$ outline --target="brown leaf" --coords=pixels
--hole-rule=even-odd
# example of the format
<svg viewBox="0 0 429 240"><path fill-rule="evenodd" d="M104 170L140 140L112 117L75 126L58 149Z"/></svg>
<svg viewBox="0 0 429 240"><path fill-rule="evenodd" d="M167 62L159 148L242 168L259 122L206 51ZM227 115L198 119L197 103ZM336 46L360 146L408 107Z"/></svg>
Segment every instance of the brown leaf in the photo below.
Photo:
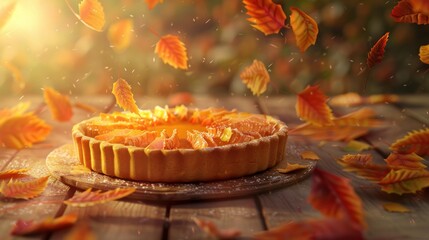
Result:
<svg viewBox="0 0 429 240"><path fill-rule="evenodd" d="M104 192L102 192L99 190L91 192L91 188L83 192L77 193L71 198L64 201L65 204L76 207L85 207L103 203L110 201L116 200L127 196L135 192L135 188L118 188Z"/></svg>
<svg viewBox="0 0 429 240"><path fill-rule="evenodd" d="M290 23L294 34L296 39L296 42L301 52L305 52L309 46L313 45L316 43L318 32L318 26L316 22L311 17L301 10L295 7L290 7L291 12L290 19Z"/></svg>
<svg viewBox="0 0 429 240"><path fill-rule="evenodd" d="M138 115L140 115L140 111L134 99L133 94L131 90L131 86L127 83L127 81L121 78L119 78L113 85L112 93L113 93L116 99L117 104L122 108L127 111L129 111Z"/></svg>
<svg viewBox="0 0 429 240"><path fill-rule="evenodd" d="M271 0L243 0L243 4L244 4L248 14L251 18L246 19L251 23L253 27L264 33L266 35L278 33L283 27L286 19L286 15L282 9L280 4L276 4Z"/></svg>
<svg viewBox="0 0 429 240"><path fill-rule="evenodd" d="M10 180L7 184L6 181L2 181L0 187L0 192L4 196L8 198L23 199L30 199L35 197L41 194L46 188L49 176L39 178L30 181L26 181Z"/></svg>
<svg viewBox="0 0 429 240"><path fill-rule="evenodd" d="M396 22L410 23L423 24L429 24L429 3L425 0L401 0L392 10L391 15Z"/></svg>
<svg viewBox="0 0 429 240"><path fill-rule="evenodd" d="M406 154L394 153L390 153L390 155L384 160L386 161L389 168L396 169L422 169L426 168L426 165L422 163L424 159L416 154L414 153Z"/></svg>
<svg viewBox="0 0 429 240"><path fill-rule="evenodd" d="M429 43L428 45L420 46L419 51L419 53L420 61L426 64L429 64Z"/></svg>
<svg viewBox="0 0 429 240"><path fill-rule="evenodd" d="M238 237L242 234L239 230L235 229L228 229L222 230L217 227L212 221L195 218L193 218L194 222L203 230L207 233L214 237L218 239L233 239Z"/></svg>
<svg viewBox="0 0 429 240"><path fill-rule="evenodd" d="M10 2L6 4L8 5L3 6L2 10L1 8L0 11L0 30L5 26L11 17L13 13L15 10L16 5L17 1L15 0L11 0L13 1L8 1Z"/></svg>
<svg viewBox="0 0 429 240"><path fill-rule="evenodd" d="M386 45L389 37L389 32L387 32L375 43L368 54L367 61L367 65L369 69L370 69L377 64L381 62L384 56L385 50Z"/></svg>
<svg viewBox="0 0 429 240"><path fill-rule="evenodd" d="M343 168L343 170L357 174L360 177L374 182L378 182L382 179L388 174L390 169L383 165L374 164L372 158L371 154L358 154L352 155L348 154L343 156L337 161Z"/></svg>
<svg viewBox="0 0 429 240"><path fill-rule="evenodd" d="M321 91L317 85L313 86L307 86L303 91L298 94L296 106L295 106L298 117L310 123L321 126L325 126L332 125L333 116L332 111L329 107L326 102L327 98Z"/></svg>
<svg viewBox="0 0 429 240"><path fill-rule="evenodd" d="M186 48L184 43L180 41L178 37L174 35L167 35L162 37L157 43L155 47L155 53L162 59L164 63L168 64L177 69L178 68L185 70L189 69L187 64L188 60Z"/></svg>
<svg viewBox="0 0 429 240"><path fill-rule="evenodd" d="M403 205L398 203L388 202L386 203L384 203L383 206L384 209L389 212L395 212L402 213L411 212L411 210Z"/></svg>
<svg viewBox="0 0 429 240"><path fill-rule="evenodd" d="M56 218L47 218L40 221L36 222L32 220L20 220L16 221L14 226L11 232L12 235L18 235L20 236L36 234L47 232L51 232L72 226L77 220L77 216L74 214L69 214Z"/></svg>
<svg viewBox="0 0 429 240"><path fill-rule="evenodd" d="M390 146L390 149L395 152L403 154L411 153L415 153L422 156L423 155L429 155L429 128L424 128L426 129L417 130L410 132L404 137L398 140Z"/></svg>
<svg viewBox="0 0 429 240"><path fill-rule="evenodd" d="M299 164L288 163L286 167L287 168L281 168L275 169L280 173L288 173L293 172L299 170L308 168L308 166L307 165L303 165Z"/></svg>
<svg viewBox="0 0 429 240"><path fill-rule="evenodd" d="M400 169L398 170L392 170L378 183L382 186L382 191L389 193L393 193L401 195L405 193L416 193L424 188L429 187L429 171L425 170Z"/></svg>
<svg viewBox="0 0 429 240"><path fill-rule="evenodd" d="M245 68L241 74L240 73L240 77L245 85L252 91L253 95L254 95L258 96L266 91L268 83L270 82L270 77L267 70L262 62L257 60L254 60L251 66Z"/></svg>
<svg viewBox="0 0 429 240"><path fill-rule="evenodd" d="M105 22L105 17L103 7L99 1L97 0L82 0L80 4L79 5L79 18L85 25L94 30L99 32L103 31L103 29Z"/></svg>
<svg viewBox="0 0 429 240"><path fill-rule="evenodd" d="M63 122L69 121L72 117L73 115L73 111L71 103L68 97L49 87L45 87L44 90L44 99L51 113L53 119Z"/></svg>
<svg viewBox="0 0 429 240"><path fill-rule="evenodd" d="M17 178L21 178L29 175L25 174L27 173L29 169L11 169L9 170L5 170L0 172L0 180L7 179Z"/></svg>
<svg viewBox="0 0 429 240"><path fill-rule="evenodd" d="M130 44L133 34L132 36L133 30L133 23L132 19L124 19L116 22L109 27L108 34L108 38L110 42L110 43L117 52L120 52L126 49Z"/></svg>

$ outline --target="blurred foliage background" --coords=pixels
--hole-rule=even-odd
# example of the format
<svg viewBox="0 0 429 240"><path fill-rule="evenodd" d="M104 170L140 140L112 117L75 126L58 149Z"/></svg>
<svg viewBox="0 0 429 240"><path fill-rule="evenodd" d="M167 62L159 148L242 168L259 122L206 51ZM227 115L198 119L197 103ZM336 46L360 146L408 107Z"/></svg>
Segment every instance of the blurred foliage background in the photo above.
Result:
<svg viewBox="0 0 429 240"><path fill-rule="evenodd" d="M281 34L267 36L250 26L243 3L237 0L206 1L202 0L165 0L151 11L144 0L121 0L113 1L101 0L106 16L105 32L97 32L88 28L77 19L64 1L20 0L10 20L0 33L0 60L13 66L13 70L5 64L0 64L0 92L1 96L16 95L41 94L41 87L50 86L62 92L72 95L110 94L112 83L119 77L126 79L132 86L136 94L167 96L173 93L185 91L197 94L250 95L249 91L239 78L240 72L255 59L262 61L269 70L272 82L264 95L290 94L300 91L308 84L320 84L324 91L331 95L352 91L359 91L362 81L368 79L368 93L427 93L429 88L427 66L419 61L418 50L421 45L429 44L429 27L394 22L389 13L398 1L318 0L274 1L281 4L288 17L286 21L289 23L290 6L297 6L314 18L319 26L319 35L315 46L311 46L305 53L301 53L296 46L291 29L284 29ZM163 63L154 52L154 45L160 38L152 32L162 35L177 34L187 47L190 68L186 71L175 69ZM107 30L112 23L125 18L131 18L134 24L131 45L122 51L115 51L108 41ZM383 61L371 70L362 72L366 65L367 54L371 47L384 33L390 31L390 37ZM77 12L78 0L69 0Z"/></svg>

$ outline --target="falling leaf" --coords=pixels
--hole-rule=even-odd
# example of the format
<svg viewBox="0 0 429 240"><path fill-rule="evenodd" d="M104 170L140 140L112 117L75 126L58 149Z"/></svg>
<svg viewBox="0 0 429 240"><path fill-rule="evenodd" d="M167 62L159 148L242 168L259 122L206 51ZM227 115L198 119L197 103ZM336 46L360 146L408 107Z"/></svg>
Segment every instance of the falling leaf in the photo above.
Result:
<svg viewBox="0 0 429 240"><path fill-rule="evenodd" d="M333 116L332 111L329 107L326 102L327 98L321 91L317 85L315 86L309 86L305 88L302 92L298 94L297 98L296 109L297 115L308 122L321 126L332 125Z"/></svg>
<svg viewBox="0 0 429 240"><path fill-rule="evenodd" d="M25 174L27 173L29 169L11 169L9 170L5 170L0 172L0 180L7 179L17 178L21 178L29 175Z"/></svg>
<svg viewBox="0 0 429 240"><path fill-rule="evenodd" d="M313 45L316 43L318 32L318 26L314 19L301 10L295 7L290 7L291 12L290 19L290 24L296 39L296 42L301 52L305 52L309 46Z"/></svg>
<svg viewBox="0 0 429 240"><path fill-rule="evenodd" d="M20 70L14 65L8 62L4 62L3 64L11 73L15 82L16 90L18 92L19 92L25 89L26 83L22 74Z"/></svg>
<svg viewBox="0 0 429 240"><path fill-rule="evenodd" d="M121 78L119 78L113 85L112 93L113 93L116 99L117 104L123 109L127 111L129 111L138 115L140 111L134 99L133 94L131 90L131 86L127 83L127 81Z"/></svg>
<svg viewBox="0 0 429 240"><path fill-rule="evenodd" d="M412 153L414 152L419 155L423 156L424 155L429 155L429 128L424 128L426 129L417 130L410 132L404 137L398 140L390 146L390 149L395 152L404 154L408 153Z"/></svg>
<svg viewBox="0 0 429 240"><path fill-rule="evenodd" d="M193 218L194 222L203 230L207 233L214 237L218 239L234 239L240 236L241 234L240 230L234 229L227 229L223 230L218 228L212 221L195 218Z"/></svg>
<svg viewBox="0 0 429 240"><path fill-rule="evenodd" d="M103 29L105 22L105 16L104 12L103 7L99 1L97 0L82 0L80 4L79 5L79 19L86 25L93 30L101 32Z"/></svg>
<svg viewBox="0 0 429 240"><path fill-rule="evenodd" d="M429 44L427 45L421 46L419 49L419 55L421 62L426 63L424 64L429 64Z"/></svg>
<svg viewBox="0 0 429 240"><path fill-rule="evenodd" d="M97 239L96 236L91 229L90 225L87 221L83 221L74 226L70 231L64 238L64 240L95 240Z"/></svg>
<svg viewBox="0 0 429 240"><path fill-rule="evenodd" d="M378 183L381 185L382 191L389 193L393 193L401 195L407 193L415 193L420 190L429 186L429 171L425 170L420 170L400 169L398 170L392 170Z"/></svg>
<svg viewBox="0 0 429 240"><path fill-rule="evenodd" d="M45 87L44 90L44 99L51 113L53 119L63 122L69 121L72 117L73 115L73 111L71 103L68 97L49 87Z"/></svg>
<svg viewBox="0 0 429 240"><path fill-rule="evenodd" d="M344 151L353 152L361 152L365 150L371 149L372 147L372 146L364 142L360 141L353 140L349 142L348 143L346 146L342 148Z"/></svg>
<svg viewBox="0 0 429 240"><path fill-rule="evenodd" d="M69 214L56 218L47 218L37 222L32 220L17 220L11 232L12 235L17 235L21 236L28 235L50 232L66 228L72 226L77 220L77 215L73 214Z"/></svg>
<svg viewBox="0 0 429 240"><path fill-rule="evenodd" d="M314 161L320 160L320 158L315 152L311 151L304 151L300 153L300 157L305 160L316 160Z"/></svg>
<svg viewBox="0 0 429 240"><path fill-rule="evenodd" d="M157 5L160 3L163 3L163 0L145 0L146 4L147 3L149 10L151 10Z"/></svg>
<svg viewBox="0 0 429 240"><path fill-rule="evenodd" d="M385 50L386 45L389 37L389 32L387 32L375 43L368 54L367 61L367 65L369 69L370 69L377 64L381 62L384 56Z"/></svg>
<svg viewBox="0 0 429 240"><path fill-rule="evenodd" d="M391 15L396 22L408 23L425 24L429 24L429 6L427 0L401 0L392 10Z"/></svg>
<svg viewBox="0 0 429 240"><path fill-rule="evenodd" d="M16 0L12 0L6 5L1 8L3 9L0 9L0 29L2 29L7 23L11 17L14 11L15 11L16 3L17 2Z"/></svg>
<svg viewBox="0 0 429 240"><path fill-rule="evenodd" d="M177 69L178 68L185 70L189 69L188 68L187 63L188 59L185 44L181 42L177 36L173 35L167 35L162 37L157 43L155 47L155 53L162 59L164 63L168 64Z"/></svg>
<svg viewBox="0 0 429 240"><path fill-rule="evenodd" d="M374 164L372 158L371 154L358 154L352 155L348 154L343 156L337 161L343 168L343 170L357 174L360 177L374 182L378 182L382 179L388 174L390 170L386 166L382 165Z"/></svg>
<svg viewBox="0 0 429 240"><path fill-rule="evenodd" d="M329 100L329 104L333 106L347 106L345 107L352 106L356 106L362 104L364 101L363 97L361 96L357 93L353 92L348 92L350 93L347 93L339 95L333 97Z"/></svg>
<svg viewBox="0 0 429 240"><path fill-rule="evenodd" d="M411 212L411 210L403 205L398 203L388 202L386 203L384 203L383 206L384 209L389 212L395 212L402 213Z"/></svg>
<svg viewBox="0 0 429 240"><path fill-rule="evenodd" d="M114 48L116 51L120 52L126 49L130 44L132 36L133 28L133 23L132 19L123 19L113 24L109 27L108 34L108 38L110 42L110 43Z"/></svg>
<svg viewBox="0 0 429 240"><path fill-rule="evenodd" d="M71 198L64 201L65 204L76 207L85 207L103 203L110 201L116 200L127 196L135 192L135 188L118 188L104 192L102 192L99 190L91 192L91 188L83 192L77 193Z"/></svg>
<svg viewBox="0 0 429 240"><path fill-rule="evenodd" d="M396 169L423 169L427 167L422 162L424 159L421 157L414 153L405 154L395 153L390 153L390 154L385 160L389 168Z"/></svg>
<svg viewBox="0 0 429 240"><path fill-rule="evenodd" d="M254 95L258 96L266 91L268 83L270 82L270 77L267 70L262 62L255 59L252 64L248 67L246 67L240 75L240 77L245 85L252 91L253 95Z"/></svg>
<svg viewBox="0 0 429 240"><path fill-rule="evenodd" d="M27 147L31 147L33 143L39 142L44 140L51 131L51 127L33 113L27 113L20 115L15 115L0 121L0 146L4 146L10 148L21 149Z"/></svg>
<svg viewBox="0 0 429 240"><path fill-rule="evenodd" d="M35 197L41 194L46 188L49 176L38 178L30 181L26 181L10 180L7 184L6 181L2 181L0 185L0 191L4 197L10 198L21 199L30 199Z"/></svg>
<svg viewBox="0 0 429 240"><path fill-rule="evenodd" d="M308 168L308 166L307 165L303 165L299 164L288 163L286 167L287 168L279 168L276 170L280 173L287 173L294 172L294 171Z"/></svg>
<svg viewBox="0 0 429 240"><path fill-rule="evenodd" d="M366 228L366 224L364 219L362 202L350 184L348 179L334 175L319 169L316 169L313 173L313 181L309 199L310 204L324 215L328 217L332 217L338 219L342 219L349 220L353 223L362 228Z"/></svg>
<svg viewBox="0 0 429 240"><path fill-rule="evenodd" d="M264 33L266 35L278 33L284 26L285 21L287 17L282 8L280 4L276 4L271 0L243 0L243 4L244 4L247 11L247 15L251 16L247 20L251 23L253 27Z"/></svg>

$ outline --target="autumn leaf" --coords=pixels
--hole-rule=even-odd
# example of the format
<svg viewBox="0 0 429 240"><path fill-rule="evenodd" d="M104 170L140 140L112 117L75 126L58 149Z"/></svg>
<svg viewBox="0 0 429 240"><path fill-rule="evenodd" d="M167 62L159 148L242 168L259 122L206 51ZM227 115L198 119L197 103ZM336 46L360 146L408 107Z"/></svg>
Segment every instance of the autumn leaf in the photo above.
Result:
<svg viewBox="0 0 429 240"><path fill-rule="evenodd" d="M306 123L298 126L295 128L290 130L288 134L291 136L303 136L319 141L343 141L348 142L352 140L365 135L369 132L369 128L367 127L352 126L342 125L334 126L336 125L328 126L318 126Z"/></svg>
<svg viewBox="0 0 429 240"><path fill-rule="evenodd" d="M419 155L429 155L429 128L424 128L426 129L417 130L410 132L404 137L398 140L390 146L390 149L395 152L404 154L408 153L412 153L414 152Z"/></svg>
<svg viewBox="0 0 429 240"><path fill-rule="evenodd" d="M384 56L385 50L386 45L389 37L389 32L387 32L375 43L368 54L367 61L367 65L369 69L370 69L377 64L381 62Z"/></svg>
<svg viewBox="0 0 429 240"><path fill-rule="evenodd" d="M80 193L76 193L73 197L68 199L64 201L65 204L76 207L85 207L103 203L110 201L116 200L127 196L135 192L135 188L118 188L104 192L99 191L101 190L94 191L90 188L85 191Z"/></svg>
<svg viewBox="0 0 429 240"><path fill-rule="evenodd" d="M419 170L403 169L397 170L392 170L378 183L381 187L382 191L389 193L393 193L401 195L407 193L415 193L420 190L429 186L429 171L420 169Z"/></svg>
<svg viewBox="0 0 429 240"><path fill-rule="evenodd" d="M258 96L266 91L268 83L270 82L270 77L267 70L265 66L262 62L255 59L252 64L248 67L246 67L240 75L240 77L245 85L252 91L253 95L254 95Z"/></svg>
<svg viewBox="0 0 429 240"><path fill-rule="evenodd" d="M12 0L6 5L1 8L3 9L0 9L0 29L2 29L7 23L11 17L15 9L17 0Z"/></svg>
<svg viewBox="0 0 429 240"><path fill-rule="evenodd" d="M353 140L349 142L348 143L345 147L341 148L345 151L354 152L361 152L365 150L371 149L372 147L372 146L364 142L360 141Z"/></svg>
<svg viewBox="0 0 429 240"><path fill-rule="evenodd" d="M37 222L32 220L20 220L16 221L14 226L11 232L12 235L18 235L20 236L36 234L58 230L72 226L77 220L77 215L73 214L69 214L56 218L47 218Z"/></svg>
<svg viewBox="0 0 429 240"><path fill-rule="evenodd" d="M113 24L109 27L108 34L108 38L110 42L110 43L116 51L120 52L126 49L130 44L132 36L133 28L133 23L132 19L123 19Z"/></svg>
<svg viewBox="0 0 429 240"><path fill-rule="evenodd" d="M188 59L185 45L177 36L173 35L165 35L158 41L155 47L155 53L162 59L164 63L168 64L177 69L178 68L185 70L189 69L188 68L187 63Z"/></svg>
<svg viewBox="0 0 429 240"><path fill-rule="evenodd" d="M303 165L299 164L288 163L286 167L287 168L281 168L275 169L280 173L288 173L293 172L299 170L308 168L308 166L307 165Z"/></svg>
<svg viewBox="0 0 429 240"><path fill-rule="evenodd" d="M157 5L160 3L163 3L163 0L145 0L145 1L148 6L149 10L151 10Z"/></svg>
<svg viewBox="0 0 429 240"><path fill-rule="evenodd" d="M341 94L333 97L329 100L329 104L333 106L347 106L345 107L352 106L356 106L362 104L364 101L363 97L361 96L357 93L353 92L348 92L350 93Z"/></svg>
<svg viewBox="0 0 429 240"><path fill-rule="evenodd" d="M339 117L333 120L333 124L336 126L341 127L339 126L347 127L368 128L366 129L373 128L381 127L385 126L385 122L380 120L376 119L376 114L374 110L370 108L364 107L366 108L361 108L357 110L347 114Z"/></svg>
<svg viewBox="0 0 429 240"><path fill-rule="evenodd" d="M21 178L27 176L26 172L27 173L29 169L12 169L8 170L0 171L0 180L7 179L17 178Z"/></svg>
<svg viewBox="0 0 429 240"><path fill-rule="evenodd" d="M356 174L360 177L374 182L378 182L382 179L389 173L390 169L384 165L374 164L371 154L358 154L352 155L348 154L341 157L337 162L342 166L344 171L351 172Z"/></svg>
<svg viewBox="0 0 429 240"><path fill-rule="evenodd" d="M15 83L17 93L25 89L26 83L22 74L18 67L8 62L4 62L3 65L9 70L13 77L13 79Z"/></svg>
<svg viewBox="0 0 429 240"><path fill-rule="evenodd" d="M64 237L64 240L95 240L97 239L96 236L92 230L90 224L86 221L84 221L79 223L71 229L69 233Z"/></svg>
<svg viewBox="0 0 429 240"><path fill-rule="evenodd" d="M247 20L251 23L253 27L264 33L266 35L278 33L284 26L285 21L287 17L282 8L280 4L276 4L271 0L243 0L243 4L244 4L247 11L247 15L251 16Z"/></svg>
<svg viewBox="0 0 429 240"><path fill-rule="evenodd" d="M371 95L366 97L365 99L365 103L372 104L382 104L391 103L395 103L399 101L399 96L394 94L377 94L375 95Z"/></svg>
<svg viewBox="0 0 429 240"><path fill-rule="evenodd" d="M119 78L113 85L112 93L113 93L116 99L117 104L122 108L127 111L129 111L138 115L140 111L134 99L133 94L131 90L131 86L127 83L127 81L121 78Z"/></svg>
<svg viewBox="0 0 429 240"><path fill-rule="evenodd" d="M419 49L419 55L421 62L426 63L424 64L429 64L429 44L427 45L421 46Z"/></svg>
<svg viewBox="0 0 429 240"><path fill-rule="evenodd" d="M320 158L315 152L307 150L308 151L303 151L300 153L300 157L305 160L311 160L315 161L320 160Z"/></svg>
<svg viewBox="0 0 429 240"><path fill-rule="evenodd" d="M383 206L384 209L389 212L395 212L402 213L411 212L411 210L403 205L398 203L388 202L386 203L384 203Z"/></svg>
<svg viewBox="0 0 429 240"><path fill-rule="evenodd" d="M10 148L21 149L27 147L31 147L33 143L39 142L44 140L51 131L51 127L33 113L27 113L20 115L15 115L0 121L0 146L4 146Z"/></svg>
<svg viewBox="0 0 429 240"><path fill-rule="evenodd" d="M0 109L0 125L5 121L10 118L14 116L18 116L22 115L28 110L30 106L30 102L20 102L13 107L11 108L6 108Z"/></svg>
<svg viewBox="0 0 429 240"><path fill-rule="evenodd" d="M45 190L49 177L48 175L44 177L38 178L30 181L26 181L10 180L7 184L6 181L2 181L0 185L0 192L3 196L8 198L23 199L30 199L35 197L41 194Z"/></svg>
<svg viewBox="0 0 429 240"><path fill-rule="evenodd" d="M297 98L296 109L297 115L302 119L313 124L321 126L332 125L332 120L333 118L332 111L329 107L326 102L327 98L321 91L317 85L313 86L307 86L302 92L298 94Z"/></svg>
<svg viewBox="0 0 429 240"><path fill-rule="evenodd" d="M72 118L73 114L72 104L67 96L63 95L54 89L49 87L45 87L44 90L44 99L51 113L53 119L63 122L69 121Z"/></svg>
<svg viewBox="0 0 429 240"><path fill-rule="evenodd" d="M240 236L241 234L240 230L234 229L230 229L222 230L217 227L212 221L195 218L193 218L194 221L197 225L199 227L207 233L217 239L234 239Z"/></svg>
<svg viewBox="0 0 429 240"><path fill-rule="evenodd" d="M299 48L301 52L305 52L309 46L313 45L316 43L318 32L318 26L316 22L311 17L301 10L295 7L290 7L291 12L290 19L290 23L294 34L296 39L296 43Z"/></svg>
<svg viewBox="0 0 429 240"><path fill-rule="evenodd" d="M105 22L105 16L103 8L101 4L98 0L82 0L80 4L79 5L79 19L86 25L93 30L101 32L103 29Z"/></svg>
<svg viewBox="0 0 429 240"><path fill-rule="evenodd" d="M429 24L429 3L425 0L401 0L392 10L391 15L396 22L408 23L425 24Z"/></svg>
<svg viewBox="0 0 429 240"><path fill-rule="evenodd" d="M416 154L414 153L405 154L395 153L390 153L390 154L385 160L389 168L394 169L423 169L427 167L422 162L424 159Z"/></svg>
<svg viewBox="0 0 429 240"><path fill-rule="evenodd" d="M350 184L348 179L334 175L319 169L316 169L313 173L313 181L309 199L310 204L324 215L328 217L332 217L338 219L349 220L353 223L362 228L366 228L366 224L364 219L362 202Z"/></svg>

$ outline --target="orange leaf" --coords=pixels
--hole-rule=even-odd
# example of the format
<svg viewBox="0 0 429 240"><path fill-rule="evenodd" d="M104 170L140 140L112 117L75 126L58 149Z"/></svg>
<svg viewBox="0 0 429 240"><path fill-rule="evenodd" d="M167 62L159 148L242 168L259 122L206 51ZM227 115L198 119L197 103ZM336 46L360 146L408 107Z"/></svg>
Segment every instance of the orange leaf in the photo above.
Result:
<svg viewBox="0 0 429 240"><path fill-rule="evenodd" d="M317 126L310 124L306 123L298 126L295 128L289 131L289 135L294 136L292 135L299 136L305 136L320 141L324 140L329 141L343 141L347 142L362 136L366 135L369 131L369 127L349 126L340 125L336 126Z"/></svg>
<svg viewBox="0 0 429 240"><path fill-rule="evenodd" d="M429 171L423 170L400 169L398 170L392 170L378 183L382 186L382 191L389 193L393 193L401 195L405 193L415 193L420 190L429 186Z"/></svg>
<svg viewBox="0 0 429 240"><path fill-rule="evenodd" d="M312 206L317 209L326 216L338 219L349 220L357 226L361 228L366 228L366 225L363 214L363 208L361 200L355 192L348 179L334 175L316 168L313 174L313 183L309 198L309 201Z"/></svg>
<svg viewBox="0 0 429 240"><path fill-rule="evenodd" d="M74 214L70 214L55 218L47 218L41 221L37 222L30 220L29 221L23 220L17 220L11 232L12 235L29 235L47 232L51 232L57 230L58 230L72 226L77 220L77 216Z"/></svg>
<svg viewBox="0 0 429 240"><path fill-rule="evenodd" d="M64 95L63 95L52 88L48 87L44 87L44 98L47 105L51 113L53 119L63 122L68 121L72 118L73 114L72 106L70 101L68 97Z"/></svg>
<svg viewBox="0 0 429 240"><path fill-rule="evenodd" d="M26 84L26 83L20 70L14 65L8 62L4 62L3 64L11 73L13 77L15 84L16 91L19 92L23 90L25 88Z"/></svg>
<svg viewBox="0 0 429 240"><path fill-rule="evenodd" d="M270 77L267 70L262 62L257 60L254 60L252 64L248 67L246 67L240 75L240 77L245 85L252 91L253 95L254 95L258 96L266 91L267 87L267 85L270 81Z"/></svg>
<svg viewBox="0 0 429 240"><path fill-rule="evenodd" d="M383 208L387 211L392 212L397 212L401 213L410 212L411 210L403 205L398 203L388 202L383 204Z"/></svg>
<svg viewBox="0 0 429 240"><path fill-rule="evenodd" d="M394 94L377 94L375 95L371 95L366 97L365 99L365 103L372 104L382 104L391 103L395 103L399 101L399 96Z"/></svg>
<svg viewBox="0 0 429 240"><path fill-rule="evenodd" d="M367 65L369 69L370 69L377 64L381 62L384 56L385 50L386 45L389 37L389 32L387 32L375 43L368 54L367 61Z"/></svg>
<svg viewBox="0 0 429 240"><path fill-rule="evenodd" d="M9 170L1 171L0 174L0 180L2 179L6 179L19 178L27 176L26 172L30 169L11 169Z"/></svg>
<svg viewBox="0 0 429 240"><path fill-rule="evenodd" d="M320 160L319 156L314 152L312 151L304 151L300 153L300 157L305 160Z"/></svg>
<svg viewBox="0 0 429 240"><path fill-rule="evenodd" d="M419 49L419 55L421 62L426 63L424 64L429 64L429 44L427 45L421 46Z"/></svg>
<svg viewBox="0 0 429 240"><path fill-rule="evenodd" d="M307 165L295 164L288 163L286 167L287 168L279 168L276 170L280 173L288 173L296 171L296 170L305 169L308 167Z"/></svg>
<svg viewBox="0 0 429 240"><path fill-rule="evenodd" d="M396 169L423 169L427 167L422 163L424 159L416 154L415 153L405 154L394 153L390 153L390 155L384 160L386 161L389 168Z"/></svg>
<svg viewBox="0 0 429 240"><path fill-rule="evenodd" d="M38 117L32 113L27 113L22 115L12 116L0 122L0 146L3 146L11 148L20 149L27 147L31 147L33 143L39 142L44 140L51 130L51 127Z"/></svg>
<svg viewBox="0 0 429 240"><path fill-rule="evenodd" d="M356 106L362 104L364 101L363 97L358 94L354 92L351 92L347 93L339 95L333 97L329 100L329 104L333 106L347 106L345 107L352 106Z"/></svg>
<svg viewBox="0 0 429 240"><path fill-rule="evenodd" d="M358 110L337 118L333 120L334 125L337 126L351 127L364 128L372 128L381 127L385 125L386 124L382 121L374 118L375 117L375 113L373 109L364 107Z"/></svg>
<svg viewBox="0 0 429 240"><path fill-rule="evenodd" d="M214 237L218 239L234 239L240 236L241 234L240 230L234 229L230 229L222 230L217 227L212 221L194 218L194 222L203 230L207 233Z"/></svg>
<svg viewBox="0 0 429 240"><path fill-rule="evenodd" d="M155 53L162 59L164 63L168 64L177 69L178 68L185 70L189 69L188 68L187 63L188 59L186 49L184 43L180 41L178 37L174 35L167 35L162 37L157 43L155 47Z"/></svg>
<svg viewBox="0 0 429 240"><path fill-rule="evenodd" d="M152 10L157 4L158 6L158 4L163 2L163 0L145 0L145 1L147 4L149 8L149 10Z"/></svg>
<svg viewBox="0 0 429 240"><path fill-rule="evenodd" d="M337 161L343 168L343 170L357 174L359 177L375 182L379 181L386 176L389 172L389 168L383 165L374 164L372 160L372 156L369 154L360 154L352 155L348 154L343 156Z"/></svg>
<svg viewBox="0 0 429 240"><path fill-rule="evenodd" d="M120 52L126 49L129 45L131 41L133 29L133 21L130 19L123 19L113 24L109 27L108 34L108 38L110 42L110 43L114 48L116 51Z"/></svg>
<svg viewBox="0 0 429 240"><path fill-rule="evenodd" d="M429 24L429 2L425 0L401 0L392 10L391 15L396 22L408 23L425 24Z"/></svg>
<svg viewBox="0 0 429 240"><path fill-rule="evenodd" d="M298 95L296 106L296 111L298 116L306 121L319 126L332 125L333 116L332 111L326 103L327 97L323 94L319 88L316 84L315 86L309 86L300 93Z"/></svg>
<svg viewBox="0 0 429 240"><path fill-rule="evenodd" d="M313 45L316 43L318 32L318 26L316 22L308 15L304 12L299 9L294 7L290 7L291 12L290 18L290 22L293 32L295 36L297 45L301 51L301 52L305 52L309 46Z"/></svg>
<svg viewBox="0 0 429 240"><path fill-rule="evenodd" d="M127 111L129 111L138 115L140 115L140 111L134 99L133 94L131 90L131 86L127 83L127 81L121 78L119 78L113 85L112 93L113 93L116 99L117 104L122 108Z"/></svg>
<svg viewBox="0 0 429 240"><path fill-rule="evenodd" d="M97 31L101 32L103 29L105 22L105 16L103 8L101 4L98 0L82 0L80 4L79 5L79 18L85 25L94 30Z"/></svg>
<svg viewBox="0 0 429 240"><path fill-rule="evenodd" d="M398 140L390 146L390 149L395 152L404 154L408 153L412 153L414 152L419 155L429 155L429 128L425 128L425 129L418 130L410 132L404 137Z"/></svg>
<svg viewBox="0 0 429 240"><path fill-rule="evenodd" d="M280 4L276 4L271 0L243 0L243 5L244 3L248 15L251 16L247 20L251 23L253 27L264 33L266 35L278 33L284 26L285 21L287 17L282 8Z"/></svg>
<svg viewBox="0 0 429 240"><path fill-rule="evenodd" d="M5 121L10 118L14 116L18 116L22 115L27 111L30 106L30 103L28 102L21 102L11 108L8 108L0 109L0 125Z"/></svg>
<svg viewBox="0 0 429 240"><path fill-rule="evenodd" d="M13 13L15 9L16 4L16 0L12 0L5 6L1 9L0 10L0 29L1 29L6 25Z"/></svg>
<svg viewBox="0 0 429 240"><path fill-rule="evenodd" d="M14 181L13 179L8 182L2 181L0 187L0 191L5 197L19 199L30 199L35 197L41 194L45 190L49 177L50 176L46 176L33 180L24 182L22 181Z"/></svg>
<svg viewBox="0 0 429 240"><path fill-rule="evenodd" d="M90 188L83 192L77 193L71 198L64 201L65 204L76 207L85 207L103 203L110 201L116 200L127 196L135 192L135 188L118 188L101 193L101 191L99 190L92 192Z"/></svg>
<svg viewBox="0 0 429 240"><path fill-rule="evenodd" d="M64 240L95 240L97 239L91 228L90 224L86 221L85 221L78 223L64 238Z"/></svg>

